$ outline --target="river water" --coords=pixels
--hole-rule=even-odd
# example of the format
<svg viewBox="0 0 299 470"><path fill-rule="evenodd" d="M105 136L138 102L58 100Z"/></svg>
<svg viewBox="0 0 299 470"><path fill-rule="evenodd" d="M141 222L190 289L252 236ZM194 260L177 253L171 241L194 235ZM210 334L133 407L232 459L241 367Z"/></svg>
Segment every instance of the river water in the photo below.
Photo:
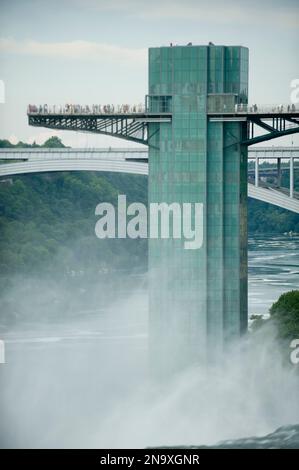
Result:
<svg viewBox="0 0 299 470"><path fill-rule="evenodd" d="M277 299L281 294L287 291L299 288L299 236L269 236L265 237L261 236L257 236L249 239L249 250L248 254L249 274L249 314L266 314L269 308Z"/></svg>
<svg viewBox="0 0 299 470"><path fill-rule="evenodd" d="M235 446L258 445L259 437L273 433L278 427L289 426L268 438L268 446L299 446L299 423L298 388L298 374L282 365L276 350L272 332L248 346L239 348L228 358L211 371L194 368L168 382L158 383L149 377L147 359L147 298L142 288L127 298L118 299L108 308L88 311L67 320L43 321L26 322L0 331L0 338L5 341L6 363L0 365L0 447L92 447L103 448L124 447L212 445L223 440L230 440L228 445L234 446L233 440L243 438ZM273 301L282 293L299 287L299 236L265 237L261 236L249 239L249 314L266 314ZM250 441L245 439L249 436L257 436Z"/></svg>

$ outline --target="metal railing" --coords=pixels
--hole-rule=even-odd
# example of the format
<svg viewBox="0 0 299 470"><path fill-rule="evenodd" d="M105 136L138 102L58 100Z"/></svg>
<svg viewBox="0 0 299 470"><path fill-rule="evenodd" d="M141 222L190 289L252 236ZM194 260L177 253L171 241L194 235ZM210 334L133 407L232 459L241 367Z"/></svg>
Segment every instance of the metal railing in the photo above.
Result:
<svg viewBox="0 0 299 470"><path fill-rule="evenodd" d="M56 105L52 105L50 106L46 104L42 105L28 105L27 114L55 115L74 115L86 115L109 114L123 114L146 113L146 107L140 103L135 105L125 104L117 104L119 105L108 104L100 105L102 104L84 105L84 106L76 104Z"/></svg>
<svg viewBox="0 0 299 470"><path fill-rule="evenodd" d="M268 105L259 105L255 104L251 105L238 104L235 106L235 110L238 114L243 112L247 114L254 113L252 114L259 113L264 114L281 113L283 114L288 113L293 114L291 113L299 112L299 105L292 104Z"/></svg>
<svg viewBox="0 0 299 470"><path fill-rule="evenodd" d="M142 104L140 103L136 105L122 104L115 105L111 104L100 105L102 104L85 105L67 104L63 106L59 105L28 105L27 114L56 115L86 115L109 114L132 114L145 113L149 110ZM263 105L236 104L235 106L229 106L225 103L221 103L208 113L211 114L227 114L266 114L291 114L299 112L299 104ZM162 112L170 112L165 109L159 111Z"/></svg>
<svg viewBox="0 0 299 470"><path fill-rule="evenodd" d="M225 103L221 103L212 110L210 114L215 114L219 113L224 114L226 113L231 114L277 114L291 114L299 112L299 104L295 105L295 104L266 105L248 104L236 104L233 106L229 106Z"/></svg>

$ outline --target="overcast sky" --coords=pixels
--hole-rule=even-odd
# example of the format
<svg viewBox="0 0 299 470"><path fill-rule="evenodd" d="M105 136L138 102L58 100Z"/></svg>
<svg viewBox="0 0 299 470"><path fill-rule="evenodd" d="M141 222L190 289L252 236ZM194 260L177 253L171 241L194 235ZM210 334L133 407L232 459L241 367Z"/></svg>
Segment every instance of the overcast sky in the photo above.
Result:
<svg viewBox="0 0 299 470"><path fill-rule="evenodd" d="M4 80L6 88L6 103L0 105L0 138L41 142L55 131L28 127L26 109L28 103L62 104L72 102L84 104L101 103L142 103L147 90L147 47L174 44L207 44L210 40L216 44L248 46L250 50L250 66L249 99L251 103L290 103L290 80L299 77L299 0L227 1L186 0L66 0L0 0L0 79ZM74 146L132 146L132 143L110 138L70 132L60 132L64 142ZM293 138L288 137L285 142L290 144Z"/></svg>

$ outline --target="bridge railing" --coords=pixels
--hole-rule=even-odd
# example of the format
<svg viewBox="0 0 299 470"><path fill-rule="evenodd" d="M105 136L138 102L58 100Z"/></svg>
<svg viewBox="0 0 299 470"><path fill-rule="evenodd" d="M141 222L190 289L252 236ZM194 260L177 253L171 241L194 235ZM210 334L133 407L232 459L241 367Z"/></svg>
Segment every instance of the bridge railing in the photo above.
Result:
<svg viewBox="0 0 299 470"><path fill-rule="evenodd" d="M271 104L265 105L259 105L255 104L251 105L237 104L235 107L235 111L238 113L244 113L248 114L253 113L253 114L258 113L264 114L281 113L283 114L288 113L293 114L291 113L299 112L299 105L291 104L283 104L275 105Z"/></svg>
<svg viewBox="0 0 299 470"><path fill-rule="evenodd" d="M299 105L291 104L278 104L280 105L272 104L261 105L253 104L236 104L231 106L224 103L217 103L217 106L210 110L209 114L243 114L247 115L250 114L293 114L299 112Z"/></svg>
<svg viewBox="0 0 299 470"><path fill-rule="evenodd" d="M34 114L41 115L70 115L75 114L80 115L117 114L135 114L148 112L148 108L140 103L135 105L125 104L119 104L115 105L111 104L100 105L102 104L84 105L84 106L76 104L56 105L52 105L50 106L46 104L40 105L28 105L27 114L34 115ZM227 103L217 102L212 109L208 110L209 114L248 114L291 114L299 112L299 104L260 105L254 104L239 104L231 105ZM160 112L168 112L165 110L160 110Z"/></svg>
<svg viewBox="0 0 299 470"><path fill-rule="evenodd" d="M119 105L108 104L100 105L102 104L84 105L84 106L76 104L56 105L50 106L46 104L40 105L28 105L27 114L50 115L61 115L59 114L72 115L74 114L81 115L114 114L124 114L145 113L146 109L143 104L139 103L140 104L129 105L131 104L117 104Z"/></svg>

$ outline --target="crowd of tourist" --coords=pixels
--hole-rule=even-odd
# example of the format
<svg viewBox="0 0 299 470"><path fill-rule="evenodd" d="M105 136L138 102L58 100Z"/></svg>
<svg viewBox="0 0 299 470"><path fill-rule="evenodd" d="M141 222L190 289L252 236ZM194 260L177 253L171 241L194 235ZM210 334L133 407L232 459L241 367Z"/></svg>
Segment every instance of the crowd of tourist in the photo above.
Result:
<svg viewBox="0 0 299 470"><path fill-rule="evenodd" d="M113 114L136 113L141 113L145 111L144 105L140 103L136 105L123 104L119 105L107 104L103 105L99 104L100 105L95 104L90 106L89 105L67 104L63 106L48 106L47 104L35 106L30 104L28 107L28 113L49 114Z"/></svg>
<svg viewBox="0 0 299 470"><path fill-rule="evenodd" d="M123 104L119 105L107 104L103 105L99 104L90 105L67 104L63 106L48 106L47 104L41 105L28 105L28 114L83 114L87 115L94 114L120 114L141 113L145 112L144 104L140 103L136 105ZM254 113L292 113L299 111L299 107L294 104L273 106L262 106L258 107L256 104L252 105L240 103L235 105L235 112ZM222 111L227 112L231 112L225 104Z"/></svg>
<svg viewBox="0 0 299 470"><path fill-rule="evenodd" d="M241 103L235 105L235 111L237 112L252 113L293 113L299 110L298 106L297 109L295 105L295 104L284 105L270 106L260 106L260 107L256 104L250 105Z"/></svg>

